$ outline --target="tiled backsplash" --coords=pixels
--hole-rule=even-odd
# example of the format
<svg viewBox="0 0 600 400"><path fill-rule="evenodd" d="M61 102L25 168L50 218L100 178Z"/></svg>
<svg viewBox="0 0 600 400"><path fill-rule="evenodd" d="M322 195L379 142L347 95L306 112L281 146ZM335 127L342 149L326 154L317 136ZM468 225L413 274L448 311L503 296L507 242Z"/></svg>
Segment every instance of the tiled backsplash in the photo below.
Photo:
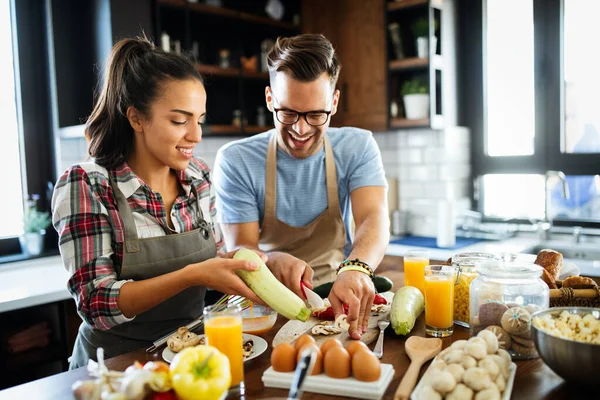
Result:
<svg viewBox="0 0 600 400"><path fill-rule="evenodd" d="M385 170L388 178L398 179L398 204L401 211L408 211L410 215L408 229L412 234L426 236L436 236L437 202L444 199L456 201L456 211L470 208L469 189L470 162L469 157L469 129L457 127L438 131L420 129L375 133L374 136L381 150ZM87 158L86 141L82 139L61 139L60 159L61 163L61 173L71 165ZM212 169L218 148L238 137L207 137L196 147L195 155L203 158Z"/></svg>

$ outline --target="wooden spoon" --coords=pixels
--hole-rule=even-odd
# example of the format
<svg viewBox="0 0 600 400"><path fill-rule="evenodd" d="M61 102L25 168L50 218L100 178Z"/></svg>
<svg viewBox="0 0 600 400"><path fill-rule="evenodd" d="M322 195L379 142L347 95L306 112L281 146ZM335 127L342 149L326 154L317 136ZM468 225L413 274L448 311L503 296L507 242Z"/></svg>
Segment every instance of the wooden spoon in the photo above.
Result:
<svg viewBox="0 0 600 400"><path fill-rule="evenodd" d="M407 354L411 360L411 363L400 383L394 395L394 400L408 400L412 391L416 385L421 367L426 362L430 360L440 352L442 347L442 340L438 338L425 338L417 336L410 336L405 343L405 349Z"/></svg>

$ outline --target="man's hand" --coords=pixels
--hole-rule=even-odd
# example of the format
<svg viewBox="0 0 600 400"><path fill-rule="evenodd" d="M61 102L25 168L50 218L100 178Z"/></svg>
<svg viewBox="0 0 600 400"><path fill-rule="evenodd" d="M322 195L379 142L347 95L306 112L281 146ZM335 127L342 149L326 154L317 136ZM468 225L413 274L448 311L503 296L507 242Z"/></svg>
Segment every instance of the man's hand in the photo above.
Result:
<svg viewBox="0 0 600 400"><path fill-rule="evenodd" d="M281 252L273 252L269 254L269 259L267 265L276 278L302 299L304 299L300 285L301 280L308 288L313 289L312 280L314 272L307 263L289 254Z"/></svg>
<svg viewBox="0 0 600 400"><path fill-rule="evenodd" d="M339 274L335 281L328 297L333 309L336 318L343 313L343 304L348 304L348 312L347 321L350 325L349 332L350 336L354 339L360 339L362 335L367 329L370 316L371 307L375 296L375 291L373 283L370 277L365 273L358 271L346 271Z"/></svg>

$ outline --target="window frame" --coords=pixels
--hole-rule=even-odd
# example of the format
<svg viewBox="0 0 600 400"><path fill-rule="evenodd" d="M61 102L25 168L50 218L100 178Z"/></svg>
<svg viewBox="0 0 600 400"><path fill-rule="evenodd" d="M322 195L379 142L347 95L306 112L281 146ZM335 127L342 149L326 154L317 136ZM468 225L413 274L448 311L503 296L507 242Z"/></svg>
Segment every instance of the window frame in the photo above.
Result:
<svg viewBox="0 0 600 400"><path fill-rule="evenodd" d="M563 69L564 49L563 45L564 31L564 0L533 0L534 28L534 69L535 127L534 154L523 156L488 156L485 151L486 130L485 62L486 0L479 2L460 2L459 14L464 22L459 29L462 45L459 62L463 67L459 82L462 93L460 101L463 106L459 114L459 123L472 129L471 149L473 186L471 193L475 210L483 211L479 188L481 176L488 174L544 174L548 170L560 170L567 175L594 175L600 173L599 154L561 153L564 127L564 76ZM563 226L600 227L600 223L583 220L562 220L558 217L553 219L553 224ZM498 221L498 219L484 216L484 220ZM514 221L528 223L528 219L517 219Z"/></svg>
<svg viewBox="0 0 600 400"><path fill-rule="evenodd" d="M43 210L50 210L53 186L56 181L54 149L54 140L52 128L50 95L49 90L49 68L46 38L46 8L40 4L39 0L10 0L11 14L11 24L13 32L13 47L18 125L21 148L21 163L26 167L23 176L23 200L27 194L40 194L39 207ZM0 238L0 263L35 258L24 255L21 251L18 237ZM58 254L58 236L51 225L46 231L43 253L38 258Z"/></svg>

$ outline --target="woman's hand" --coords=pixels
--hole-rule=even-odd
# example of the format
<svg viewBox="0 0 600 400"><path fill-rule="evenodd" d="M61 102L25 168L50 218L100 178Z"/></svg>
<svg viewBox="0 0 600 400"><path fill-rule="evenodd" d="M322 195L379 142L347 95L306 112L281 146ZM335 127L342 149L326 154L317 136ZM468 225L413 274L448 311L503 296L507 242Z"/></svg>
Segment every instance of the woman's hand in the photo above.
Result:
<svg viewBox="0 0 600 400"><path fill-rule="evenodd" d="M184 269L186 281L187 279L190 286L205 286L223 293L242 296L258 304L265 304L244 282L235 272L238 269L254 271L260 267L254 262L243 260L235 260L231 258L235 252L229 252L221 258L214 258L198 263L188 265ZM264 260L267 257L259 253Z"/></svg>
<svg viewBox="0 0 600 400"><path fill-rule="evenodd" d="M301 280L308 288L313 289L312 280L314 272L311 267L305 262L289 254L281 252L273 252L269 254L269 261L267 265L276 278L302 299L304 299L300 285Z"/></svg>

